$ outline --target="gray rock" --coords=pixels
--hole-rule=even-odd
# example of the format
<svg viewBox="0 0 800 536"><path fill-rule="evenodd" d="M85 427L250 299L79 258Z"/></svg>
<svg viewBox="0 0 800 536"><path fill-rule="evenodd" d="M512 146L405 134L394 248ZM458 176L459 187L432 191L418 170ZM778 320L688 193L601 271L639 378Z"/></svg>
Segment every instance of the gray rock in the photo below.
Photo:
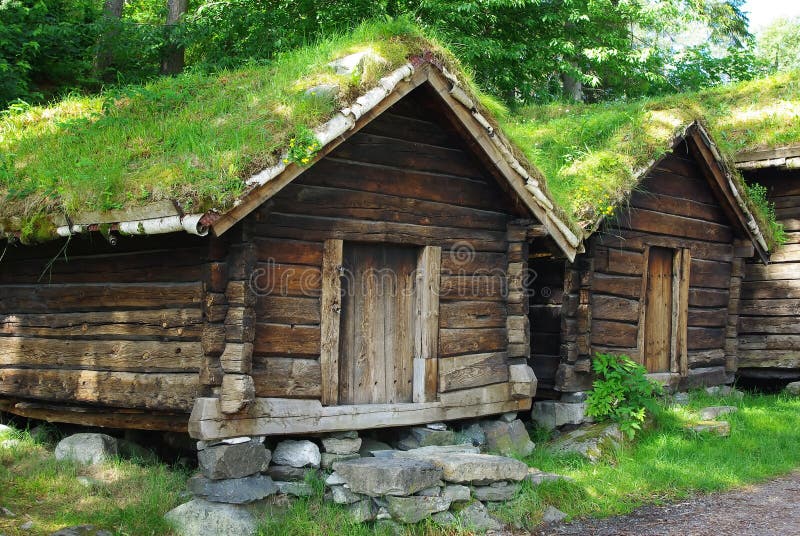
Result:
<svg viewBox="0 0 800 536"><path fill-rule="evenodd" d="M359 438L344 438L340 439L338 438L331 437L322 439L323 448L327 453L347 455L352 454L357 454L361 448L362 440Z"/></svg>
<svg viewBox="0 0 800 536"><path fill-rule="evenodd" d="M535 468L528 468L528 474L525 479L526 481L530 482L532 486L537 486L545 482L548 482L561 480L572 481L571 478L553 473L547 473Z"/></svg>
<svg viewBox="0 0 800 536"><path fill-rule="evenodd" d="M702 420L713 420L722 415L737 412L738 408L734 406L709 406L711 407L706 407L699 410L699 415Z"/></svg>
<svg viewBox="0 0 800 536"><path fill-rule="evenodd" d="M567 393L562 393L560 398L560 402L571 403L580 403L585 402L588 398L588 393L584 391L577 391L579 392Z"/></svg>
<svg viewBox="0 0 800 536"><path fill-rule="evenodd" d="M415 458L430 456L443 456L451 454L479 454L480 448L467 444L455 445L431 446L421 447L405 451L388 451L380 454L384 457L417 457Z"/></svg>
<svg viewBox="0 0 800 536"><path fill-rule="evenodd" d="M314 492L312 487L308 483L302 482L287 482L275 481L274 483L277 488L279 493L299 497L307 497L313 495Z"/></svg>
<svg viewBox="0 0 800 536"><path fill-rule="evenodd" d="M446 485L443 491L443 496L450 499L453 502L465 502L470 500L471 496L470 488L466 486L457 484Z"/></svg>
<svg viewBox="0 0 800 536"><path fill-rule="evenodd" d="M481 447L486 444L486 435L481 427L478 423L474 423L469 426L462 429L458 434L457 439L461 443L468 443L477 447Z"/></svg>
<svg viewBox="0 0 800 536"><path fill-rule="evenodd" d="M415 449L420 447L419 441L413 436L406 436L398 441L396 444L396 448L399 450L408 450Z"/></svg>
<svg viewBox="0 0 800 536"><path fill-rule="evenodd" d="M433 446L450 445L454 444L456 441L456 437L454 431L446 430L431 429L426 427L415 427L411 429L411 433L418 443L419 447Z"/></svg>
<svg viewBox="0 0 800 536"><path fill-rule="evenodd" d="M341 485L331 487L332 499L335 504L352 504L364 499L365 496L354 493L347 488Z"/></svg>
<svg viewBox="0 0 800 536"><path fill-rule="evenodd" d="M378 508L378 511L376 515L376 520L389 520L391 519L391 515L389 513L387 508L383 506L382 506Z"/></svg>
<svg viewBox="0 0 800 536"><path fill-rule="evenodd" d="M480 533L484 533L489 530L498 531L503 529L503 524L489 514L485 506L480 501L474 501L459 512L458 517L464 527Z"/></svg>
<svg viewBox="0 0 800 536"><path fill-rule="evenodd" d="M530 439L530 437L521 420L516 420L509 423L498 421L482 421L481 426L486 436L486 448L489 452L496 453L506 456L526 456L533 452L535 445Z"/></svg>
<svg viewBox="0 0 800 536"><path fill-rule="evenodd" d="M449 511L441 511L443 512L438 512L431 515L431 519L437 524L443 526L448 526L456 524L457 520L454 514Z"/></svg>
<svg viewBox="0 0 800 536"><path fill-rule="evenodd" d="M188 480L187 487L194 494L212 502L218 502L234 504L242 504L259 500L276 493L278 489L270 477L259 474L236 479L216 480L210 480L198 474Z"/></svg>
<svg viewBox="0 0 800 536"><path fill-rule="evenodd" d="M503 422L510 423L517 419L517 413L515 412L508 412L503 414L497 419Z"/></svg>
<svg viewBox="0 0 800 536"><path fill-rule="evenodd" d="M413 459L389 458L361 458L334 463L334 470L347 481L351 491L375 497L386 495L410 495L420 490L438 485L443 472L429 461Z"/></svg>
<svg viewBox="0 0 800 536"><path fill-rule="evenodd" d="M388 509L393 519L405 523L416 523L430 516L431 514L448 510L451 503L449 499L442 497L433 497L421 496L403 497L387 496Z"/></svg>
<svg viewBox="0 0 800 536"><path fill-rule="evenodd" d="M83 464L90 465L100 463L108 460L118 455L118 444L116 439L105 434L93 433L79 433L67 437L61 440L56 446L54 455L56 460L71 460Z"/></svg>
<svg viewBox="0 0 800 536"><path fill-rule="evenodd" d="M688 404L690 400L690 395L686 392L675 392L671 397L673 404L678 405L684 405Z"/></svg>
<svg viewBox="0 0 800 536"><path fill-rule="evenodd" d="M328 486L333 486L346 484L346 480L337 473L333 472L326 478L325 483Z"/></svg>
<svg viewBox="0 0 800 536"><path fill-rule="evenodd" d="M502 501L507 501L513 498L519 489L519 484L510 484L504 481L505 482L496 482L486 486L476 486L473 491L475 498L481 501L491 501L495 502Z"/></svg>
<svg viewBox="0 0 800 536"><path fill-rule="evenodd" d="M397 455L397 453L405 452L407 451L403 451L390 449L388 450L380 450L372 451L371 456L378 458L389 458L393 457Z"/></svg>
<svg viewBox="0 0 800 536"><path fill-rule="evenodd" d="M339 94L340 90L338 85L325 83L326 84L321 84L310 87L304 91L305 96L323 99L335 99Z"/></svg>
<svg viewBox="0 0 800 536"><path fill-rule="evenodd" d="M533 405L531 416L532 421L540 427L551 430L567 424L578 425L585 423L587 419L585 414L586 406L585 402L575 403L570 403L559 401L546 400L544 401L536 401Z"/></svg>
<svg viewBox="0 0 800 536"><path fill-rule="evenodd" d="M441 496L442 489L438 486L428 488L418 491L415 495L419 496L423 496L436 497Z"/></svg>
<svg viewBox="0 0 800 536"><path fill-rule="evenodd" d="M545 510L543 517L543 523L556 523L561 521L567 517L565 513L552 506L548 506Z"/></svg>
<svg viewBox="0 0 800 536"><path fill-rule="evenodd" d="M368 50L352 54L328 63L328 66L332 68L337 75L349 75L363 69L369 63L383 64L387 61L379 55L372 51Z"/></svg>
<svg viewBox="0 0 800 536"><path fill-rule="evenodd" d="M349 516L356 522L361 523L374 520L377 513L377 508L371 499L365 499L349 505L347 508Z"/></svg>
<svg viewBox="0 0 800 536"><path fill-rule="evenodd" d="M359 450L359 454L363 457L373 456L372 452L375 451L392 450L392 448L389 444L370 438L362 438L361 448Z"/></svg>
<svg viewBox="0 0 800 536"><path fill-rule="evenodd" d="M561 435L557 440L552 443L552 449L558 452L578 453L594 463L598 461L605 455L613 452L621 447L624 439L622 432L616 424L602 423L603 424L586 425Z"/></svg>
<svg viewBox="0 0 800 536"><path fill-rule="evenodd" d="M730 396L735 398L740 399L744 397L744 393L731 387L727 385L722 385L718 386L712 386L705 389L706 393L712 396L719 396L723 397Z"/></svg>
<svg viewBox="0 0 800 536"><path fill-rule="evenodd" d="M15 430L9 426L2 424L0 424L0 439L2 439L10 437L15 433Z"/></svg>
<svg viewBox="0 0 800 536"><path fill-rule="evenodd" d="M448 482L458 483L477 482L489 484L495 482L506 480L519 481L525 478L527 474L527 464L515 459L486 454L449 452L441 453L418 453L413 450L402 454L407 458L423 460L429 462L441 470L442 479Z"/></svg>
<svg viewBox="0 0 800 536"><path fill-rule="evenodd" d="M12 518L16 517L16 514L12 512L12 511L5 507L0 507L0 517Z"/></svg>
<svg viewBox="0 0 800 536"><path fill-rule="evenodd" d="M324 469L331 469L334 463L341 461L360 458L360 456L358 453L350 454L336 454L327 452L323 452L321 455L321 467Z"/></svg>
<svg viewBox="0 0 800 536"><path fill-rule="evenodd" d="M686 429L692 432L699 433L707 433L723 437L728 437L730 434L730 424L726 421L702 421L697 423L686 425Z"/></svg>
<svg viewBox="0 0 800 536"><path fill-rule="evenodd" d="M307 440L284 440L277 445L273 453L272 459L274 464L279 465L287 465L298 468L303 467L320 467L321 459L320 452L318 446L312 442Z"/></svg>
<svg viewBox="0 0 800 536"><path fill-rule="evenodd" d="M438 423L429 423L424 426L432 430L445 431L447 430L447 426L445 423L441 422L436 422Z"/></svg>
<svg viewBox="0 0 800 536"><path fill-rule="evenodd" d="M284 465L270 465L265 472L275 481L294 482L304 482L309 475L318 475L319 473L318 469L304 467L300 468Z"/></svg>
<svg viewBox="0 0 800 536"><path fill-rule="evenodd" d="M76 526L68 527L60 529L50 534L50 536L112 536L112 533L106 530L100 529L92 525L80 525Z"/></svg>
<svg viewBox="0 0 800 536"><path fill-rule="evenodd" d="M206 448L198 453L199 467L204 476L210 479L221 479L240 478L267 470L271 457L270 452L259 442L249 442L231 445L220 445Z"/></svg>
<svg viewBox="0 0 800 536"><path fill-rule="evenodd" d="M29 531L29 530L33 529L34 525L34 521L28 521L23 524L20 527L21 530Z"/></svg>
<svg viewBox="0 0 800 536"><path fill-rule="evenodd" d="M254 516L244 507L227 504L209 502L201 499L195 499L187 503L181 505L168 512L165 517L175 528L178 534L183 536L255 535L257 527L257 522Z"/></svg>
<svg viewBox="0 0 800 536"><path fill-rule="evenodd" d="M795 381L797 382L792 382L786 385L784 391L788 394L792 396L800 396L800 381Z"/></svg>

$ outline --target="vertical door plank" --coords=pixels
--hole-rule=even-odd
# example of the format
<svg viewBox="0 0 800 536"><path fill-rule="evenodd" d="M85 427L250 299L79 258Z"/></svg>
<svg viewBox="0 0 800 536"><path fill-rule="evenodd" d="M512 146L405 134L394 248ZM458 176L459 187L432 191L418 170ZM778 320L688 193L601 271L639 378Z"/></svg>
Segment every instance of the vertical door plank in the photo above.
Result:
<svg viewBox="0 0 800 536"><path fill-rule="evenodd" d="M340 324L342 304L341 271L343 260L343 242L339 240L328 240L324 242L322 276L321 315L321 347L320 361L322 376L322 405L338 405L339 389L339 372Z"/></svg>
<svg viewBox="0 0 800 536"><path fill-rule="evenodd" d="M691 254L689 248L681 250L679 257L680 259L680 265L678 275L678 289L674 307L678 309L677 322L673 327L676 334L676 351L677 367L673 370L678 372L683 376L688 376L688 302L690 279Z"/></svg>
<svg viewBox="0 0 800 536"><path fill-rule="evenodd" d="M441 248L436 246L426 246L420 251L418 264L416 310L414 375L413 386L413 402L428 402L436 400L438 380L438 353L439 291L441 268Z"/></svg>
<svg viewBox="0 0 800 536"><path fill-rule="evenodd" d="M673 282L673 251L667 248L651 247L649 253L645 311L644 359L646 368L650 372L668 372L670 368L670 357L672 344Z"/></svg>

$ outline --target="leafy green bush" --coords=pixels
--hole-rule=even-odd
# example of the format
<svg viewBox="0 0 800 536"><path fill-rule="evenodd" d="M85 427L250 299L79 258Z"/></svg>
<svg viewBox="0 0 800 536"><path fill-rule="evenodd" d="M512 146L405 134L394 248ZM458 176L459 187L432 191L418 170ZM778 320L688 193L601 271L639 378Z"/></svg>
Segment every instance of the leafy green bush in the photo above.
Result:
<svg viewBox="0 0 800 536"><path fill-rule="evenodd" d="M598 377L587 400L587 415L599 419L610 419L618 424L622 432L632 439L641 428L648 410L654 412L656 408L655 397L661 394L661 386L646 377L647 371L643 366L635 362L629 356L597 353L593 361L593 368Z"/></svg>

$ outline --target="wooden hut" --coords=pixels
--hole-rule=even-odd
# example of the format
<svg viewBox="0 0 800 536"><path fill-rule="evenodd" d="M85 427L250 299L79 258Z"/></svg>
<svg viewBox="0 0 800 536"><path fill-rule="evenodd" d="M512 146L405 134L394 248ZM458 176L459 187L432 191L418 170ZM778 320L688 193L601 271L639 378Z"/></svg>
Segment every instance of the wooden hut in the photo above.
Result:
<svg viewBox="0 0 800 536"><path fill-rule="evenodd" d="M737 166L748 181L766 186L768 198L774 205L777 218L783 225L787 238L786 242L771 255L771 264L766 266L753 262L747 262L742 289L739 323L739 335L738 372L742 377L776 382L800 380L800 144L782 147L741 153L736 157Z"/></svg>
<svg viewBox="0 0 800 536"><path fill-rule="evenodd" d="M56 228L62 239L40 245L9 243L0 266L0 410L47 420L116 427L186 430L201 440L244 435L290 434L409 425L529 409L537 383L527 363L530 351L528 319L522 284L532 236L574 259L580 242L562 221L542 185L454 76L432 59L417 58L387 74L378 84L314 131L321 148L305 166L285 160L250 177L246 194L226 213L185 214L168 202L133 210L74 215Z"/></svg>
<svg viewBox="0 0 800 536"><path fill-rule="evenodd" d="M540 384L540 396L553 398L592 388L591 359L597 352L627 355L644 365L652 376L674 389L729 383L736 366L739 295L745 260L757 253L758 263L767 258L767 248L757 225L706 130L695 121L675 140L670 150L639 174L625 201L615 207L613 214L594 225L596 230L586 239L586 251L572 262L546 257L532 258L529 266L543 275L534 281L530 294L530 320L532 327L532 365ZM559 265L566 267L563 278L555 277Z"/></svg>

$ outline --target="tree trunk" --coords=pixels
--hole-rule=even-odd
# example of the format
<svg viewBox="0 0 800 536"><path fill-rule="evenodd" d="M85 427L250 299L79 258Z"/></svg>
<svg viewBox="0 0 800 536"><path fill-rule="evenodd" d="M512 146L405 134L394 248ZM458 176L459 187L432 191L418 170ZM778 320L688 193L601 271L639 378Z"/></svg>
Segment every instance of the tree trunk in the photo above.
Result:
<svg viewBox="0 0 800 536"><path fill-rule="evenodd" d="M578 102L582 102L584 97L582 88L582 84L580 80L567 73L562 73L562 81L564 94L571 100Z"/></svg>
<svg viewBox="0 0 800 536"><path fill-rule="evenodd" d="M104 13L103 17L104 25L104 32L99 41L97 53L95 59L94 70L97 77L102 79L105 78L105 72L113 62L114 58L113 50L114 42L120 34L120 22L124 6L125 0L106 0L104 3Z"/></svg>
<svg viewBox="0 0 800 536"><path fill-rule="evenodd" d="M177 74L181 73L184 67L184 47L176 42L175 35L175 30L181 17L187 12L188 6L188 0L167 0L168 9L166 25L166 42L162 59L161 74Z"/></svg>

